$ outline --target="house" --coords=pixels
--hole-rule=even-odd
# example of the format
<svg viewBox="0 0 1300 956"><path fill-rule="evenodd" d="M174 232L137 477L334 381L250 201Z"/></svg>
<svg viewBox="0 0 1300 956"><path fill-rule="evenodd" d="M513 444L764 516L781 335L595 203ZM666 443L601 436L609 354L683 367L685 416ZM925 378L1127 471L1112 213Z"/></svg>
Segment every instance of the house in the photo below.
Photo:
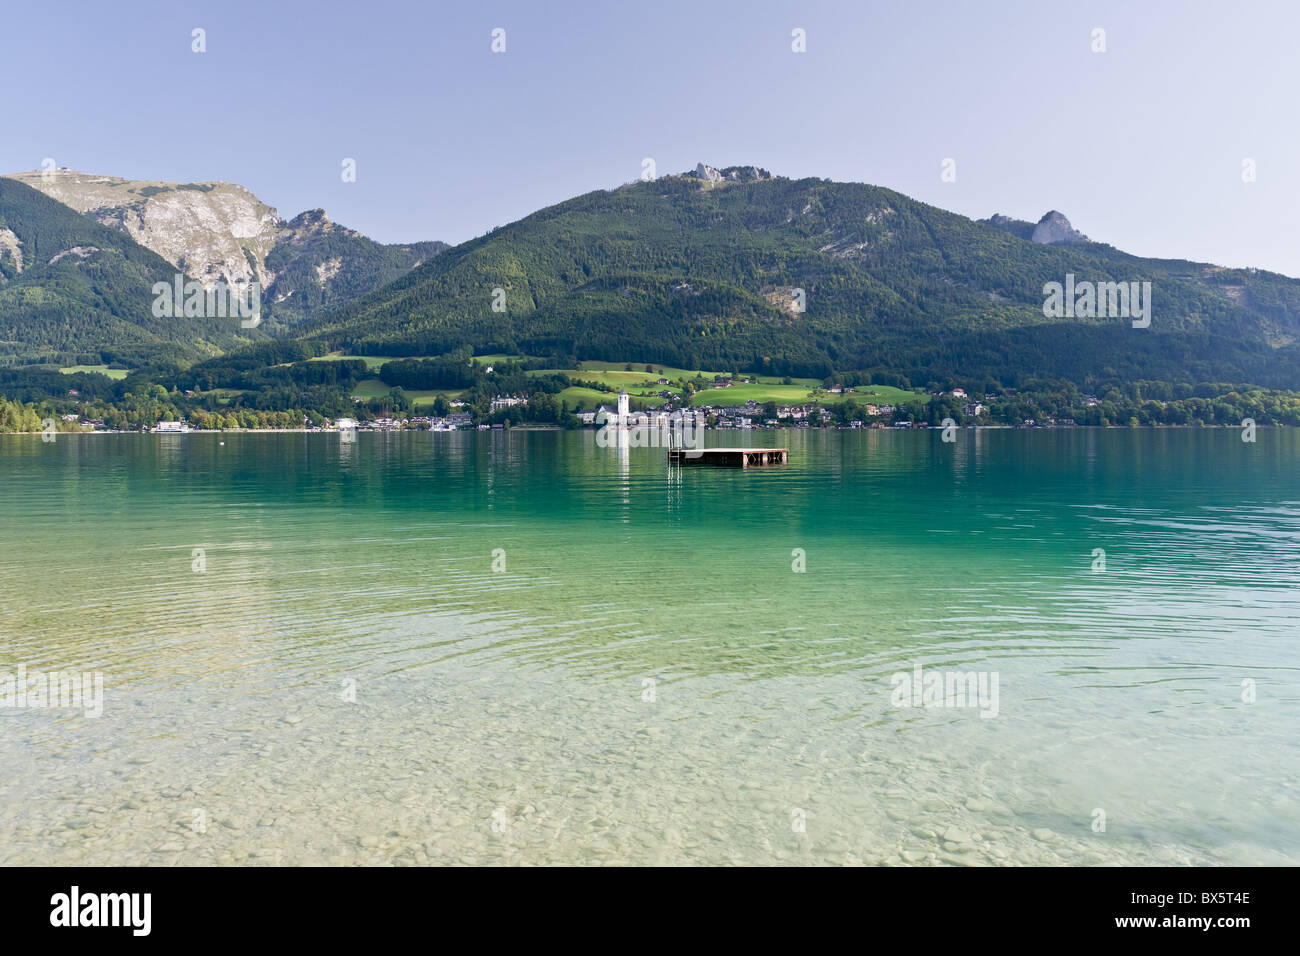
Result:
<svg viewBox="0 0 1300 956"><path fill-rule="evenodd" d="M830 394L841 394L843 390L842 386L838 385L832 385L828 390Z"/></svg>
<svg viewBox="0 0 1300 956"><path fill-rule="evenodd" d="M630 414L625 422L626 426L633 428L638 427L642 428L651 427L656 427L657 419L657 414L648 412L639 411ZM668 416L663 415L665 422Z"/></svg>
<svg viewBox="0 0 1300 956"><path fill-rule="evenodd" d="M669 384L669 380L663 377L657 378L656 384L661 385L665 385Z"/></svg>
<svg viewBox="0 0 1300 956"><path fill-rule="evenodd" d="M986 412L986 406L979 402L963 404L962 409L963 415L970 416L977 416Z"/></svg>
<svg viewBox="0 0 1300 956"><path fill-rule="evenodd" d="M951 395L956 398L964 398L968 396L964 389L957 388L952 390Z"/></svg>
<svg viewBox="0 0 1300 956"><path fill-rule="evenodd" d="M506 409L525 403L527 399L513 396L499 396L491 399L490 404L490 412L495 412Z"/></svg>
<svg viewBox="0 0 1300 956"><path fill-rule="evenodd" d="M473 423L473 415L470 413L452 413L446 417L449 424L454 428L471 427Z"/></svg>
<svg viewBox="0 0 1300 956"><path fill-rule="evenodd" d="M593 411L580 411L575 413L576 416L583 425L590 425L594 424L595 417L596 413Z"/></svg>

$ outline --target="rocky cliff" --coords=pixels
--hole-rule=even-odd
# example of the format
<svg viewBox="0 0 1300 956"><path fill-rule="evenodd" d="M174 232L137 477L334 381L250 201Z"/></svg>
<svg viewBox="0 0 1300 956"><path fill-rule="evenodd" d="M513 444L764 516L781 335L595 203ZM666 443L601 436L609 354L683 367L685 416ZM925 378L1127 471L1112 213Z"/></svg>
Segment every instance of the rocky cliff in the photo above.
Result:
<svg viewBox="0 0 1300 956"><path fill-rule="evenodd" d="M95 221L123 232L170 263L178 270L210 287L217 283L259 282L272 309L286 322L294 322L311 309L345 301L395 279L448 247L442 242L426 242L407 245L384 245L330 221L322 209L308 210L286 223L274 208L240 185L222 182L182 183L139 181L64 169L20 173L9 176ZM0 256L16 260L22 251L0 233Z"/></svg>

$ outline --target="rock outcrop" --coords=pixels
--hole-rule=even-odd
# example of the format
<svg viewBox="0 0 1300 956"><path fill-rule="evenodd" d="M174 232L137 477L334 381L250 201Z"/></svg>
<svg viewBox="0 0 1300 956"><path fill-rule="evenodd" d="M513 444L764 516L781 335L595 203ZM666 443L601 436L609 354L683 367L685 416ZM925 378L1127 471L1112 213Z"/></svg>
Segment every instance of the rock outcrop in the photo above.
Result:
<svg viewBox="0 0 1300 956"><path fill-rule="evenodd" d="M32 172L11 176L92 219L121 231L177 267L188 276L206 284L259 281L265 286L274 278L265 267L266 256L275 243L282 224L277 212L242 186L218 182L185 184L138 181L61 169L52 173Z"/></svg>
<svg viewBox="0 0 1300 956"><path fill-rule="evenodd" d="M721 182L723 178L722 174L716 169L703 163L699 163L696 168L694 175L697 178L712 182Z"/></svg>
<svg viewBox="0 0 1300 956"><path fill-rule="evenodd" d="M1068 219L1060 212L1053 210L1045 214L1034 228L1031 238L1033 242L1043 244L1074 244L1090 242L1088 237L1074 229Z"/></svg>
<svg viewBox="0 0 1300 956"><path fill-rule="evenodd" d="M979 220L981 223L1011 234L1024 240L1042 244L1075 244L1091 242L1089 238L1073 228L1067 218L1060 212L1053 210L1045 214L1036 224L1031 222L999 214L995 214L987 219Z"/></svg>
<svg viewBox="0 0 1300 956"><path fill-rule="evenodd" d="M741 181L759 181L773 178L768 170L753 166L737 166L718 169L699 162L693 174L687 174L708 182Z"/></svg>
<svg viewBox="0 0 1300 956"><path fill-rule="evenodd" d="M17 274L21 274L24 267L24 260L21 242L18 237L12 230L5 228L0 228L0 261L9 258L13 271ZM0 283L7 282L7 277L0 270Z"/></svg>
<svg viewBox="0 0 1300 956"><path fill-rule="evenodd" d="M220 280L228 284L257 281L268 295L267 302L289 303L281 312L291 320L290 312L325 308L361 295L409 271L446 248L446 243L430 242L386 246L330 221L323 209L307 210L286 223L275 210L242 186L220 182L188 183L144 182L61 169L47 173L29 172L10 176L93 220L124 233L174 266L177 270L211 288ZM22 250L0 231L0 261L11 259L10 273L23 270Z"/></svg>

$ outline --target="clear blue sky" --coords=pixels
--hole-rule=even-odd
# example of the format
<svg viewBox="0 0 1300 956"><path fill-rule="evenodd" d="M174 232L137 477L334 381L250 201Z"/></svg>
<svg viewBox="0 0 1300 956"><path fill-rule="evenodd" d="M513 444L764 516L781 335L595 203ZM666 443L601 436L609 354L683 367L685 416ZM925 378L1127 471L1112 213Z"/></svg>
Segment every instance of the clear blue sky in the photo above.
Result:
<svg viewBox="0 0 1300 956"><path fill-rule="evenodd" d="M1300 275L1299 3L1289 2L813 2L728 1L445 3L404 0L6 2L0 17L0 46L8 90L0 142L0 171L36 169L45 156L74 168L140 179L233 181L245 185L287 217L323 205L334 219L383 241L464 240L572 195L636 179L644 157L653 157L661 174L709 164L756 164L785 175L877 183L976 218L999 212L1032 220L1054 207L1090 236L1139 254L1186 257ZM206 29L207 53L191 53L192 28ZM339 179L344 156L358 161L355 184ZM1091 30L1105 28L1107 53L1091 53ZM806 30L807 53L791 52L791 29ZM506 29L506 53L489 51L494 27ZM940 182L941 161L956 159L957 182ZM1242 183L1242 158L1256 160L1257 182Z"/></svg>

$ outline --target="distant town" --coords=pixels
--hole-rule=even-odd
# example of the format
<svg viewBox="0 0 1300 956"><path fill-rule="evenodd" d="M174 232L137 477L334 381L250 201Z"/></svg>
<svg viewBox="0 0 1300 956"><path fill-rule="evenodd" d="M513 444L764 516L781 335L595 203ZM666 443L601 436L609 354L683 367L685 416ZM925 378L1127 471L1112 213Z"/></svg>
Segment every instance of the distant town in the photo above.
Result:
<svg viewBox="0 0 1300 956"><path fill-rule="evenodd" d="M660 429L781 429L785 428L904 429L940 427L945 424L909 418L894 420L899 408L890 404L865 403L834 408L811 402L786 405L750 399L736 405L703 405L681 409L670 399L657 407L631 411L627 391L622 391L616 404L572 412L576 427L610 427ZM193 427L187 420L159 421L156 426L139 430L165 434L223 430L270 431L301 430L315 432L344 431L433 431L529 429L556 430L565 426L524 421L485 422L472 411L451 411L443 415L382 416L366 419L343 417L315 422L305 418L301 428L235 429L205 429ZM1074 418L1052 416L1004 424L985 421L989 406L982 401L969 401L964 389L941 394L960 401L964 427L1075 427ZM500 395L490 400L490 415L527 405L528 395ZM62 416L64 423L87 430L110 431L103 421L71 414ZM854 393L854 387L832 386L826 392L837 395ZM1089 408L1099 404L1095 396L1084 396ZM468 407L465 403L452 401L450 407ZM716 387L728 387L733 383L723 380Z"/></svg>

